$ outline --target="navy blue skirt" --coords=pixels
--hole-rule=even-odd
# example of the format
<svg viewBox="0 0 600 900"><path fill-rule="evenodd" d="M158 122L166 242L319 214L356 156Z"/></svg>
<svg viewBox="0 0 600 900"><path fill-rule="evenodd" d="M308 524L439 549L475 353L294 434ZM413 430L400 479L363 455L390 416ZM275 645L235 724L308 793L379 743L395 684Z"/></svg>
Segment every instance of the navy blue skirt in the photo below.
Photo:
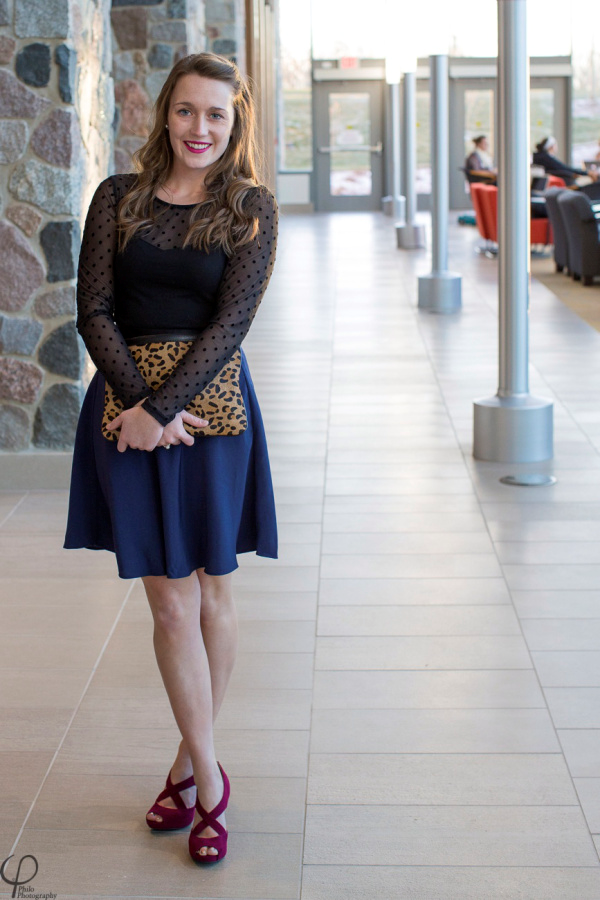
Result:
<svg viewBox="0 0 600 900"><path fill-rule="evenodd" d="M108 549L116 554L119 577L128 578L159 574L172 578L186 577L200 567L211 575L226 575L238 567L236 554L252 551L263 557L277 558L277 530L274 497L264 427L246 358L242 350L241 385L249 426L241 435L197 437L192 447L181 444L148 452L129 448L120 454L116 443L101 436L105 381L99 372L93 377L83 403L75 441L65 548Z"/></svg>

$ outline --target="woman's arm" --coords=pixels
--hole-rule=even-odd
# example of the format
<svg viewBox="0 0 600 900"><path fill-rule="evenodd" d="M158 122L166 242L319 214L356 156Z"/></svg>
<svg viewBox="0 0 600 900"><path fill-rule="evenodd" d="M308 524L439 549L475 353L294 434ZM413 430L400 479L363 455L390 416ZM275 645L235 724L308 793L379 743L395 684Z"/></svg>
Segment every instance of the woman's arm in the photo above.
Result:
<svg viewBox="0 0 600 900"><path fill-rule="evenodd" d="M124 339L114 321L114 260L117 250L117 224L116 217L118 201L113 180L109 177L99 185L92 199L85 223L79 260L77 288L77 328L95 365L104 376L126 407L132 407L141 399L151 393L136 365Z"/></svg>
<svg viewBox="0 0 600 900"><path fill-rule="evenodd" d="M258 218L259 224L257 235L252 241L239 248L228 261L220 284L215 312L209 324L195 340L188 351L167 379L147 400L144 407L161 425L165 425L214 379L240 346L250 327L269 282L275 260L278 220L278 209L274 196L265 188L259 188L252 193L247 202L247 211Z"/></svg>

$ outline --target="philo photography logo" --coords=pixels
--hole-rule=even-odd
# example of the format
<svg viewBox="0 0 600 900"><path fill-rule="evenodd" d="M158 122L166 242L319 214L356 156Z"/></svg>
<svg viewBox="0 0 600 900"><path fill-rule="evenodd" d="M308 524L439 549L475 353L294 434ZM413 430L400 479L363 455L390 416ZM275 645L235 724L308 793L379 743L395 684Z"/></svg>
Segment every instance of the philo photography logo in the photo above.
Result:
<svg viewBox="0 0 600 900"><path fill-rule="evenodd" d="M11 878L7 873L8 862L14 857L12 855L5 859L0 868L0 876L4 882L13 886L11 898L27 898L27 900L56 900L57 894L50 892L37 892L35 888L29 885L38 872L38 864L37 860L33 855L27 854L21 858L18 864L15 876Z"/></svg>

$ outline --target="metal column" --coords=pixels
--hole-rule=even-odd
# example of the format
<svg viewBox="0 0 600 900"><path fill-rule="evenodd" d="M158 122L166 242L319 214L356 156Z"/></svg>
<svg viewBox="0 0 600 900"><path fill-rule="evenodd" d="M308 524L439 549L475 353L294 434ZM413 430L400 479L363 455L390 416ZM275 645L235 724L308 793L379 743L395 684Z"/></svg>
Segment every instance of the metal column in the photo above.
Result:
<svg viewBox="0 0 600 900"><path fill-rule="evenodd" d="M389 85L390 91L391 124L392 136L392 213L397 227L403 226L405 222L405 198L401 194L400 178L401 174L400 156L401 152L400 147L400 84L396 81Z"/></svg>
<svg viewBox="0 0 600 900"><path fill-rule="evenodd" d="M417 202L416 193L416 72L405 72L403 79L403 127L402 131L403 151L403 169L406 209L406 222L396 226L397 246L404 249L413 249L426 247L424 226L416 223Z"/></svg>
<svg viewBox="0 0 600 900"><path fill-rule="evenodd" d="M529 65L526 42L526 0L498 0L499 189L499 387L495 397L476 400L474 404L474 455L477 459L500 462L532 462L550 459L553 454L553 409L551 400L530 396L528 379L528 331L530 228L529 169Z"/></svg>
<svg viewBox="0 0 600 900"><path fill-rule="evenodd" d="M418 307L432 312L447 313L459 310L461 306L461 276L457 273L448 271L449 162L449 144L448 59L446 55L434 55L430 57L431 107L432 210L432 273L418 278Z"/></svg>

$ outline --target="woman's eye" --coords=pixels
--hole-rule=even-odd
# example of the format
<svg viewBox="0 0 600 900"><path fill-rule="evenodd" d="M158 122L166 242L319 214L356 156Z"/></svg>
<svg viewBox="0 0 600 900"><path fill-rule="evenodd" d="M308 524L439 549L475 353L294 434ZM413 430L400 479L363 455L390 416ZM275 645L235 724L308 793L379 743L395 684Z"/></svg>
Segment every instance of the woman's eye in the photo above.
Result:
<svg viewBox="0 0 600 900"><path fill-rule="evenodd" d="M223 116L221 114L217 113L214 113L211 115L219 119L223 119Z"/></svg>
<svg viewBox="0 0 600 900"><path fill-rule="evenodd" d="M181 114L185 113L189 113L190 111L186 109L180 109L178 112Z"/></svg>

